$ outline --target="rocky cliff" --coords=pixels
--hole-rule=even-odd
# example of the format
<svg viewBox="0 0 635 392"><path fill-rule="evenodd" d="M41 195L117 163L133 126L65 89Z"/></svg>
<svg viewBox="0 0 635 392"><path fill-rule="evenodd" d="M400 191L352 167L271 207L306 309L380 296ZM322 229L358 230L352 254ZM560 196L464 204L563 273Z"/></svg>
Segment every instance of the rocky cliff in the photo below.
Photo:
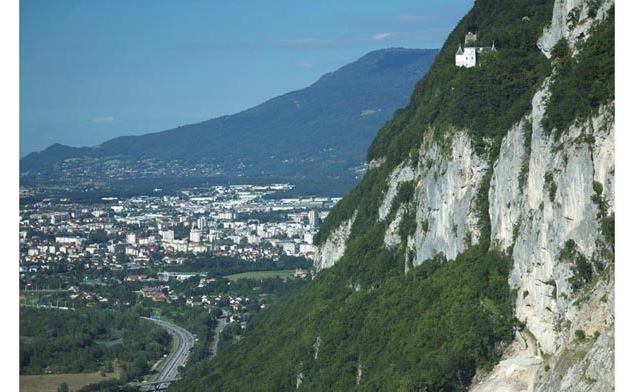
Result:
<svg viewBox="0 0 635 392"><path fill-rule="evenodd" d="M554 72L542 84L531 100L531 109L504 134L494 160L488 163L488 153L477 153L466 130L454 129L445 132L442 141L428 133L424 134L416 161L406 160L391 171L378 215L381 220L388 215L399 186L402 182L415 181L414 201L416 229L408 238L400 239L397 232L407 206L400 206L385 234L385 247L397 247L403 241L406 245L406 272L409 260L416 267L438 254L450 261L481 239L478 205L479 187L487 181L490 246L509 253L514 261L508 282L515 295L515 316L519 323L516 338L505 350L500 362L490 371L479 371L473 381L471 391L613 391L614 343L614 303L612 243L602 226L614 215L614 102L606 102L595 112L577 119L564 131L556 133L544 127L545 108L549 101L550 87L558 74ZM554 5L551 25L545 28L537 44L545 57L551 58L554 47L560 42L565 42L574 58L583 42L592 34L592 29L606 19L614 1L557 0ZM345 238L342 230L336 230L322 246L321 268L334 264L344 253ZM338 253L326 252L332 243L332 238L337 238ZM579 276L585 268L596 272L579 280Z"/></svg>

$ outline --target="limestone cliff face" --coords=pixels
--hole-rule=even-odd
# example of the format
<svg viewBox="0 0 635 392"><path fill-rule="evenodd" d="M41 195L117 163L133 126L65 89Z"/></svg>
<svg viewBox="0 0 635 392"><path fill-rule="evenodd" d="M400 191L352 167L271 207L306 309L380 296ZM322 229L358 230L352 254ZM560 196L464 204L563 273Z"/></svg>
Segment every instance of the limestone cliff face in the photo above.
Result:
<svg viewBox="0 0 635 392"><path fill-rule="evenodd" d="M439 253L452 260L469 246L478 242L480 235L475 207L475 201L478 188L487 170L486 161L475 153L469 136L464 132L451 132L446 140L442 142L444 147L426 137L420 151L416 200L417 207L416 211L417 229L413 237L408 242L415 252L413 265L417 266Z"/></svg>
<svg viewBox="0 0 635 392"><path fill-rule="evenodd" d="M400 184L410 181L415 181L416 197L416 214L417 228L414 234L407 240L408 246L414 253L413 265L417 266L439 253L451 260L471 245L476 244L480 236L475 208L475 201L477 190L488 168L486 161L475 153L469 136L464 131L452 130L441 143L427 135L420 149L420 156L416 165L411 162L405 162L395 168L387 179L387 189L378 211L379 220L387 219ZM341 223L328 237L324 244L319 248L315 267L317 271L332 266L342 257L354 218ZM398 234L398 229L404 214L404 206L399 206L394 218L389 224L384 239L386 246L397 246L402 240Z"/></svg>
<svg viewBox="0 0 635 392"><path fill-rule="evenodd" d="M551 25L545 29L544 33L538 42L538 46L547 57L551 58L551 51L558 41L563 38L566 40L569 46L573 48L573 44L579 40L587 37L589 32L595 21L604 17L608 11L614 4L614 0L555 0L554 8Z"/></svg>
<svg viewBox="0 0 635 392"><path fill-rule="evenodd" d="M400 165L392 172L388 181L388 189L380 207L378 211L378 216L381 221L386 218L390 211L394 200L397 194L398 187L401 183L414 180L415 170L407 163L404 163Z"/></svg>
<svg viewBox="0 0 635 392"><path fill-rule="evenodd" d="M594 184L601 184L608 208L606 214L614 212L614 118L612 105L602 107L598 114L573 126L559 139L548 136L540 125L544 109L545 88L536 93L532 113L511 129L503 141L499 157L494 163L489 191L489 211L491 223L491 246L510 251L514 264L508 283L516 292L516 318L526 326L505 353L502 361L489 375L475 381L472 391L555 391L566 390L605 391L613 389L614 316L614 294L612 274L599 278L584 293L575 293L571 286L572 263L559 257L566 242L573 240L579 253L589 260L596 259L606 262L600 255L603 239L598 220L599 207L593 200ZM396 168L388 189L395 189L403 179L416 181L417 230L407 244L417 254L412 264L417 265L439 253L450 260L478 240L480 234L474 209L477 189L487 170L487 163L475 154L464 134L458 131L450 139L451 148L441 158L441 146L425 142L422 148L429 160L422 159L415 169L405 169L413 175L400 176L405 167ZM342 256L352 220L348 220L332 233L321 250L317 269L328 268ZM402 240L397 233L405 209L401 205L388 227L384 240L386 246L398 246ZM383 205L391 205L395 192L387 192ZM551 176L556 187L544 184ZM576 331L583 331L585 338L576 338ZM523 179L523 166L527 172Z"/></svg>
<svg viewBox="0 0 635 392"><path fill-rule="evenodd" d="M508 282L517 292L515 311L517 319L525 325L525 340L513 343L499 365L486 377L475 381L472 391L502 390L495 386L505 384L514 385L514 391L608 391L614 389L614 294L612 266L580 293L575 291L571 283L574 264L561 255L569 243L580 257L600 263L610 263L604 253L607 246L600 229L600 218L614 213L614 104L605 105L591 118L580 119L558 138L541 128L549 86L548 80L534 97L530 114L506 135L494 167L489 197L492 245L511 250L514 265ZM600 2L595 19L588 16L591 1L556 1L551 28L546 30L539 44L543 50L564 37L572 48L577 41L586 37L594 22L603 18L613 1ZM578 22L563 23L567 14L571 20L572 9L576 12ZM602 212L597 199L607 203ZM532 340L533 349L526 344L527 339Z"/></svg>
<svg viewBox="0 0 635 392"><path fill-rule="evenodd" d="M602 220L614 214L614 103L608 103L586 118L580 118L561 134L543 129L542 124L552 79L548 78L533 97L531 110L506 133L496 157L491 163L484 152L477 153L467 131L455 129L446 132L444 141L425 133L416 164L408 160L397 166L387 178L387 187L378 214L380 221L392 216L384 237L385 247L397 247L405 242L414 267L439 254L451 261L481 238L477 205L480 186L489 180L488 196L491 246L512 255L513 264L508 284L515 294L515 315L522 327L516 332L517 339L506 349L500 363L488 373L479 372L473 381L471 391L609 391L614 389L614 290L611 246L601 230ZM575 43L587 38L593 25L604 18L614 2L589 0L555 0L551 25L537 43L547 58L557 42L564 38L575 55ZM398 206L394 215L390 215L399 185L407 181L415 181L414 204L417 228L408 239L400 238L398 231L408 205ZM333 265L342 255L352 220L348 220L332 233L320 250L317 269ZM566 254L603 267L604 272L580 289L575 287L576 261Z"/></svg>
<svg viewBox="0 0 635 392"><path fill-rule="evenodd" d="M415 181L416 196L415 201L417 229L411 237L407 239L408 247L414 254L412 264L416 266L437 255L452 259L471 245L476 244L480 237L475 207L475 199L478 188L487 170L487 163L475 153L469 136L464 131L450 130L442 142L436 141L431 135L426 135L420 149L418 163L414 169L404 164L396 168L390 177L388 189L380 209L380 218L386 206L391 206L395 195L391 190L396 189L401 181ZM396 246L400 241L397 231L403 217L404 206L401 206L389 226L385 238L386 246ZM399 175L404 171L412 174L407 176Z"/></svg>
<svg viewBox="0 0 635 392"><path fill-rule="evenodd" d="M318 248L314 265L315 270L318 272L323 269L333 266L344 254L346 247L346 242L349 236L350 236L351 228L355 219L355 214L352 218L342 223L330 234L325 243Z"/></svg>
<svg viewBox="0 0 635 392"><path fill-rule="evenodd" d="M613 214L614 186L614 118L612 106L602 107L597 115L572 127L559 139L546 135L540 124L544 112L543 97L547 90L543 89L535 95L533 113L526 119L531 125L530 156L524 147L523 126L518 126L510 131L503 142L499 158L495 164L490 190L490 214L492 225L492 245L511 250L514 265L508 283L517 293L515 311L517 319L525 325L526 337L519 346L507 352L502 361L487 378L474 385L473 391L499 390L493 386L507 382L515 386L514 391L553 391L567 390L604 391L613 389L613 340L614 322L612 270L592 283L583 293L573 291L570 279L573 275L573 263L560 256L567 242L572 240L576 251L586 259L609 263L600 253L605 244L598 220L599 209L594 200L594 184L601 184L608 209L605 214ZM519 184L524 159L528 159L526 185ZM533 350L527 348L526 339L532 340Z"/></svg>

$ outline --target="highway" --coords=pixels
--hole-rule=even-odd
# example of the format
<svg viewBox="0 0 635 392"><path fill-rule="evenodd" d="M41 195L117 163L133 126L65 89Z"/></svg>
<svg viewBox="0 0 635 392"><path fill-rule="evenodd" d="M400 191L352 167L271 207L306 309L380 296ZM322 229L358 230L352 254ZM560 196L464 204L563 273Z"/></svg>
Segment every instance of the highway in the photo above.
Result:
<svg viewBox="0 0 635 392"><path fill-rule="evenodd" d="M151 381L154 383L161 382L168 382L180 378L178 371L179 366L185 365L191 349L194 344L194 336L188 331L183 328L169 322L143 317L154 322L166 330L173 338L173 343L172 350L160 365L157 373Z"/></svg>

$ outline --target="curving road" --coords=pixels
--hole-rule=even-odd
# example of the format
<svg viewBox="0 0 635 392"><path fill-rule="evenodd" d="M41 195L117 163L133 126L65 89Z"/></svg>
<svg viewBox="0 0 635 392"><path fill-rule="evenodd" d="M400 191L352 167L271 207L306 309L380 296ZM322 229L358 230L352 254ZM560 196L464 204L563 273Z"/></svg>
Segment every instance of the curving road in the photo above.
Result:
<svg viewBox="0 0 635 392"><path fill-rule="evenodd" d="M167 382L179 378L178 368L186 363L189 353L195 341L194 337L190 332L179 326L165 321L142 317L154 322L166 330L173 338L173 346L171 351L158 368L158 372L151 382Z"/></svg>

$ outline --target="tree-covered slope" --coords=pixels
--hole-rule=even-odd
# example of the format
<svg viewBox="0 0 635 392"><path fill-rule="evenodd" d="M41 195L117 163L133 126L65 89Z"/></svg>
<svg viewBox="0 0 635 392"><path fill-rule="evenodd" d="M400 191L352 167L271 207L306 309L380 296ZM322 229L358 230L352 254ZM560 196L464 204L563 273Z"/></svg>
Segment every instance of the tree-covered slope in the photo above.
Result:
<svg viewBox="0 0 635 392"><path fill-rule="evenodd" d="M410 275L397 274L376 281L374 290L367 287L357 290L350 286L343 263L319 275L306 289L289 301L278 305L257 322L242 341L221 354L213 361L203 363L188 371L187 377L173 388L178 391L273 391L294 390L301 380L302 390L325 391L346 391L355 389L358 378L364 378L358 390L379 391L409 390L426 387L430 390L460 390L462 385L468 385L477 366L496 363L496 342L511 339L511 305L506 279L509 269L509 259L497 254L483 256L475 249L447 267L439 262L430 262Z"/></svg>
<svg viewBox="0 0 635 392"><path fill-rule="evenodd" d="M417 84L410 103L381 130L367 153L371 168L356 188L334 207L321 228L318 241L323 250L335 235L345 237L334 243L345 252L299 293L262 314L240 341L214 358L188 370L185 378L172 387L177 391L363 390L368 391L465 391L479 370L482 377L496 364L519 331L535 344L524 343L525 357L509 366L535 374L543 366L539 355L553 355L561 373L544 373L556 385L574 361L565 362L574 354L582 358L590 346L567 346L574 335L572 323L580 328L598 327L596 339L608 331L598 350L610 356L610 322L568 320L571 314L610 315L611 240L600 226L612 220L612 171L610 114L613 66L612 51L612 13L605 10L608 0L600 4L604 21L593 28L588 39L571 38L576 53L547 57L537 45L556 12L568 5L552 0L477 0L472 10L456 26L427 75ZM468 69L454 67L454 53L468 31L478 31L479 44L489 46L494 39L498 50L483 56L479 67ZM600 84L586 83L573 89L584 106L571 110L546 130L541 121L563 103L549 97L549 90L570 103L571 75L559 76L567 69L582 70ZM580 24L595 21L589 11L591 1L582 1L568 34ZM576 249L577 262L562 259L560 249L573 238L589 242ZM421 258L427 235L446 234L437 244L437 256ZM557 138L553 129L571 129L573 140ZM601 305L577 311L593 295ZM460 250L447 262L442 248ZM584 279L577 279L579 265L585 265ZM448 244L449 235L462 245ZM524 169L526 185L519 185Z"/></svg>
<svg viewBox="0 0 635 392"><path fill-rule="evenodd" d="M33 176L39 174L54 176L75 165L83 165L87 168L95 168L96 174L107 176L108 172L101 168L108 160L124 161L129 167L143 160L166 162L178 161L186 167L198 164L214 169L227 176L235 175L304 177L319 175L325 177L351 176L350 168L363 162L366 149L379 128L391 117L395 110L407 103L414 85L425 73L437 54L438 49L385 49L369 53L356 61L322 77L309 87L274 98L246 111L170 130L138 136L118 137L95 147L76 148L59 145L54 145L39 153L32 153L21 160L21 174Z"/></svg>

